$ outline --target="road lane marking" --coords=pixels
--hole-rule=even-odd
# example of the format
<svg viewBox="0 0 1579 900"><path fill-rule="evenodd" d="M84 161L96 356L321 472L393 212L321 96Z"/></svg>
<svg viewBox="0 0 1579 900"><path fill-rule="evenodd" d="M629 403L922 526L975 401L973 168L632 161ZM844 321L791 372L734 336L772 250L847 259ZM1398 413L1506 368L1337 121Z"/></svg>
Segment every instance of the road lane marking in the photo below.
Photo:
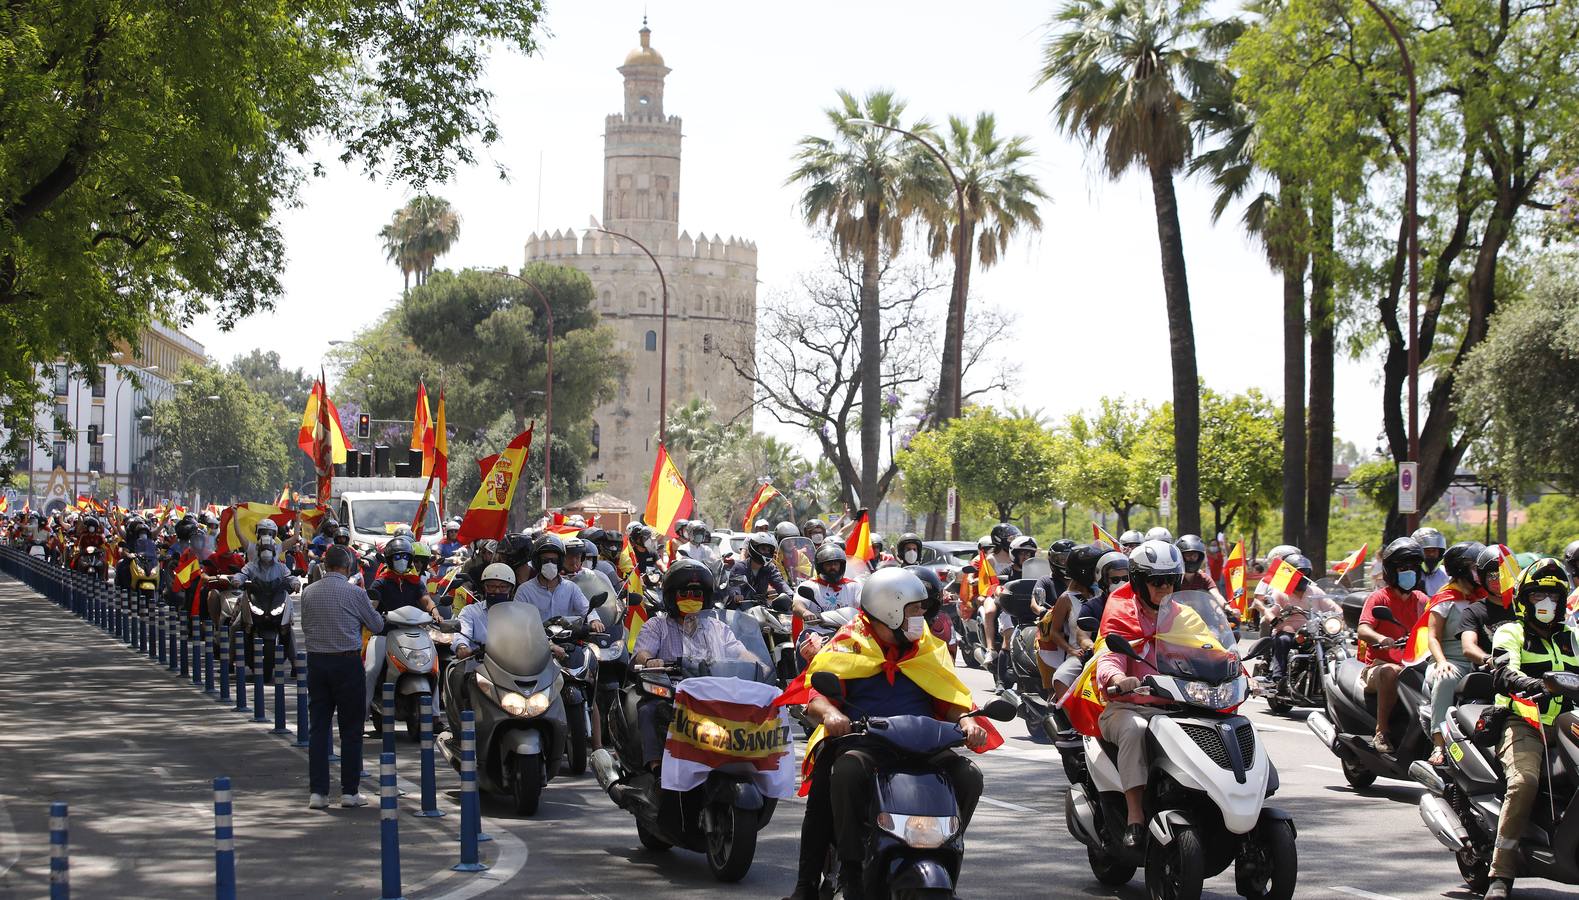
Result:
<svg viewBox="0 0 1579 900"><path fill-rule="evenodd" d="M984 796L980 798L980 802L996 807L1016 812L1036 814L1037 810L1020 805Z"/></svg>
<svg viewBox="0 0 1579 900"><path fill-rule="evenodd" d="M1387 895L1375 893L1347 886L1331 886L1330 890L1369 900L1400 900L1398 898Z"/></svg>
<svg viewBox="0 0 1579 900"><path fill-rule="evenodd" d="M1293 733L1297 734L1302 733L1309 734L1308 729L1297 729L1271 725L1256 723L1255 726L1257 730L1262 731Z"/></svg>
<svg viewBox="0 0 1579 900"><path fill-rule="evenodd" d="M1341 768L1311 764L1305 764L1305 767L1331 773L1342 774Z"/></svg>
<svg viewBox="0 0 1579 900"><path fill-rule="evenodd" d="M167 779L170 778L170 772L166 767L160 766L151 766L151 771L163 778Z"/></svg>

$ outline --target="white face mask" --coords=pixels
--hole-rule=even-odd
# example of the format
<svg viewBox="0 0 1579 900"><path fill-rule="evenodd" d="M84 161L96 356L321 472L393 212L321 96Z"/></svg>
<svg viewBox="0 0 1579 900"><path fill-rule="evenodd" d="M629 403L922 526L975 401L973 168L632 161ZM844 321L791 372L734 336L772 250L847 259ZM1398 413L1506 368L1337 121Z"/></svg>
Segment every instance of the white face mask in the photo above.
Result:
<svg viewBox="0 0 1579 900"><path fill-rule="evenodd" d="M815 547L823 544L826 539L825 535L820 533L816 533L811 536L811 540Z"/></svg>
<svg viewBox="0 0 1579 900"><path fill-rule="evenodd" d="M551 581L557 577L559 572L559 568L557 564L550 562L542 564L540 568L540 576L545 580Z"/></svg>
<svg viewBox="0 0 1579 900"><path fill-rule="evenodd" d="M272 564L275 558L275 554L270 551L266 551L258 553L258 558L260 563L266 566Z"/></svg>
<svg viewBox="0 0 1579 900"><path fill-rule="evenodd" d="M1548 624L1554 621L1557 615L1557 601L1553 599L1543 599L1536 603L1534 608L1537 621L1544 624Z"/></svg>
<svg viewBox="0 0 1579 900"><path fill-rule="evenodd" d="M903 555L905 564L914 564L918 562L918 555L916 551L912 549L907 549Z"/></svg>
<svg viewBox="0 0 1579 900"><path fill-rule="evenodd" d="M906 618L903 632L906 638L912 642L920 640L924 635L927 629L927 624L924 616L915 616Z"/></svg>

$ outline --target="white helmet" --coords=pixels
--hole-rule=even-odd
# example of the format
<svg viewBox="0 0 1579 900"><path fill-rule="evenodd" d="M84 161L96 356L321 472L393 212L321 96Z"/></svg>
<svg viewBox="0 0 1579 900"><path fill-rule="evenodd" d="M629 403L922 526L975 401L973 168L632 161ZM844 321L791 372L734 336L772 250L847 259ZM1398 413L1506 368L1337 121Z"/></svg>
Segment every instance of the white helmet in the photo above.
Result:
<svg viewBox="0 0 1579 900"><path fill-rule="evenodd" d="M913 573L902 567L881 568L868 576L861 587L860 606L868 616L895 630L901 630L905 623L905 607L910 603L927 601L927 590L922 581Z"/></svg>
<svg viewBox="0 0 1579 900"><path fill-rule="evenodd" d="M514 586L516 582L516 577L513 569L508 565L496 562L485 568L478 582L493 581L502 581Z"/></svg>
<svg viewBox="0 0 1579 900"><path fill-rule="evenodd" d="M1274 559L1283 559L1289 556L1300 555L1301 551L1298 547L1287 544L1280 544L1268 551L1267 556L1268 563Z"/></svg>
<svg viewBox="0 0 1579 900"><path fill-rule="evenodd" d="M1156 526L1149 530L1145 535L1146 541L1162 541L1171 543L1174 542L1174 537L1168 528L1161 526Z"/></svg>

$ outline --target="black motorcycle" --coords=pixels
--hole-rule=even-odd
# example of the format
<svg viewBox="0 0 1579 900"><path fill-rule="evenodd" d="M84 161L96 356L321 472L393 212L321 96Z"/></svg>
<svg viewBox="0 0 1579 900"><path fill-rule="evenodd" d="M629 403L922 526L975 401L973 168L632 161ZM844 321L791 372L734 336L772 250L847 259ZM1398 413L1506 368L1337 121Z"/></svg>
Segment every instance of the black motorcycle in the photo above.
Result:
<svg viewBox="0 0 1579 900"><path fill-rule="evenodd" d="M1353 655L1349 643L1351 634L1344 619L1341 607L1326 598L1317 598L1310 610L1286 605L1272 622L1273 634L1291 616L1305 616L1305 623L1293 634L1295 643L1288 653L1286 669L1283 679L1274 679L1268 674L1257 674L1258 687L1273 714L1286 715L1295 708L1326 707L1325 678L1328 668ZM1262 672L1270 672L1275 637L1269 636L1253 640L1241 657L1247 662L1253 659L1261 660Z"/></svg>
<svg viewBox="0 0 1579 900"><path fill-rule="evenodd" d="M567 745L565 761L565 775L579 776L585 773L592 731L592 711L598 677L598 652L612 643L609 634L590 631L588 620L578 617L556 617L544 623L550 642L565 651L565 659L560 662L562 673L561 697L565 707L567 731ZM607 597L600 595L597 602L601 605Z"/></svg>

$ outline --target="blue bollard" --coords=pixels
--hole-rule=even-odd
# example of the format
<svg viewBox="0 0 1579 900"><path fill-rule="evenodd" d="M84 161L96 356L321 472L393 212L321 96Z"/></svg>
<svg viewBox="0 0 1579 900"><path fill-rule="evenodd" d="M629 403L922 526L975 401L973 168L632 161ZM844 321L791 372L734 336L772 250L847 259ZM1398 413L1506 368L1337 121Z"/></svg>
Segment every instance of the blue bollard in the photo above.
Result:
<svg viewBox="0 0 1579 900"><path fill-rule="evenodd" d="M236 676L235 692L236 696L234 710L244 712L248 711L247 698L247 669L244 656L238 654L235 660Z"/></svg>
<svg viewBox="0 0 1579 900"><path fill-rule="evenodd" d="M146 622L144 616L145 598L142 592L138 591L134 600L135 606L133 612L133 649L139 653L146 652Z"/></svg>
<svg viewBox="0 0 1579 900"><path fill-rule="evenodd" d="M203 627L207 619L198 619L188 619L183 630L183 642L187 649L189 656L183 655L183 666L189 665L192 686L201 688L203 684L202 657L206 645L203 640Z"/></svg>
<svg viewBox="0 0 1579 900"><path fill-rule="evenodd" d="M124 643L127 639L126 628L126 608L129 598L129 590L126 594L118 592L112 614L112 631L115 637Z"/></svg>
<svg viewBox="0 0 1579 900"><path fill-rule="evenodd" d="M149 658L162 665L166 662L165 650L168 619L168 609L161 601L155 600L151 607L150 612L151 643L148 654Z"/></svg>
<svg viewBox="0 0 1579 900"><path fill-rule="evenodd" d="M475 714L473 710L467 709L462 711L461 752L461 764L460 771L461 783L460 862L451 868L456 871L471 872L486 870L487 866L479 862L477 845L480 828L480 810L476 779Z"/></svg>
<svg viewBox="0 0 1579 900"><path fill-rule="evenodd" d="M309 743L310 716L309 711L309 695L307 685L307 658L305 652L298 650L296 654L297 669L296 682L297 717L297 738L294 744L298 747L307 747Z"/></svg>
<svg viewBox="0 0 1579 900"><path fill-rule="evenodd" d="M265 661L263 657L263 644L260 637L254 632L252 643L254 664L253 669L253 693L252 704L254 713L253 722L266 722L266 714L264 692L264 679Z"/></svg>
<svg viewBox="0 0 1579 900"><path fill-rule="evenodd" d="M215 823L214 827L215 845L216 900L236 900L237 893L232 820L232 798L230 778L218 777L213 781Z"/></svg>
<svg viewBox="0 0 1579 900"><path fill-rule="evenodd" d="M420 817L441 817L446 814L436 806L436 786L432 694L423 694L420 698L420 728L421 810L413 814Z"/></svg>
<svg viewBox="0 0 1579 900"><path fill-rule="evenodd" d="M396 767L394 754L386 752L381 754L380 769L380 797L382 884L381 900L401 900L398 821L398 793L396 785Z"/></svg>
<svg viewBox="0 0 1579 900"><path fill-rule="evenodd" d="M395 753L395 714L394 683L386 682L382 685L381 694L382 745L382 752L391 755Z"/></svg>
<svg viewBox="0 0 1579 900"><path fill-rule="evenodd" d="M230 701L230 652L233 642L233 632L228 626L221 632L216 630L216 642L219 661L218 665L219 673L219 701L224 702Z"/></svg>
<svg viewBox="0 0 1579 900"><path fill-rule="evenodd" d="M282 735L290 733L286 725L285 676L286 659L282 634L275 642L275 649L273 679L274 695L274 726L269 733Z"/></svg>
<svg viewBox="0 0 1579 900"><path fill-rule="evenodd" d="M64 802L52 802L50 808L50 900L69 900L68 805Z"/></svg>
<svg viewBox="0 0 1579 900"><path fill-rule="evenodd" d="M216 639L216 631L212 622L205 618L201 623L202 654L204 674L203 679L205 693L211 695L216 694L214 664L214 652Z"/></svg>
<svg viewBox="0 0 1579 900"><path fill-rule="evenodd" d="M187 671L185 627L188 621L184 612L172 603L168 620L169 630L167 641L170 655L169 670L181 677L186 677Z"/></svg>

